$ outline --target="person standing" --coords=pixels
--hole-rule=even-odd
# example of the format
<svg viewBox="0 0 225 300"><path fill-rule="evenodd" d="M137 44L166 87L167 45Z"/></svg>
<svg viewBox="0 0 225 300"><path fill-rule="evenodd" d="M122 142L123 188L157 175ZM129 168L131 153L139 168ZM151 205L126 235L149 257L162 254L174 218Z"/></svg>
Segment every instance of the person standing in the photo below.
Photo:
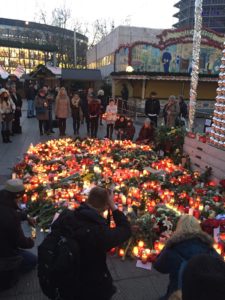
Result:
<svg viewBox="0 0 225 300"><path fill-rule="evenodd" d="M75 134L79 135L80 122L82 117L81 102L81 100L78 93L74 93L73 97L72 97L70 105L71 105L71 112L73 120L73 126L74 134L77 135Z"/></svg>
<svg viewBox="0 0 225 300"><path fill-rule="evenodd" d="M106 137L110 139L112 139L114 125L117 118L117 105L115 103L114 99L110 99L109 102L109 103L106 108L106 117L107 129L107 133Z"/></svg>
<svg viewBox="0 0 225 300"><path fill-rule="evenodd" d="M28 106L27 114L27 118L31 118L35 117L34 102L36 95L36 91L33 84L31 82L30 84L27 91L26 95Z"/></svg>
<svg viewBox="0 0 225 300"><path fill-rule="evenodd" d="M3 142L4 143L11 143L10 136L10 126L14 118L14 114L16 107L9 94L8 90L7 90L3 88L0 91L0 115L1 127L1 131Z"/></svg>
<svg viewBox="0 0 225 300"><path fill-rule="evenodd" d="M180 110L180 117L184 118L185 120L187 117L188 110L187 109L187 105L184 100L183 96L180 95L178 98Z"/></svg>
<svg viewBox="0 0 225 300"><path fill-rule="evenodd" d="M50 88L48 86L44 86L43 89L45 93L46 100L48 105L48 121L46 123L46 129L45 127L46 132L50 133L48 134L54 133L52 124L53 122L52 112L53 108L53 102L54 96L52 92L51 94Z"/></svg>
<svg viewBox="0 0 225 300"><path fill-rule="evenodd" d="M96 138L97 136L98 126L100 111L100 103L98 99L94 99L96 98L93 96L89 96L90 102L88 106L89 115L90 119L91 132L91 136L92 138Z"/></svg>
<svg viewBox="0 0 225 300"><path fill-rule="evenodd" d="M1 243L0 252L0 290L9 288L14 285L19 278L19 272L27 272L33 269L37 263L37 257L33 254L25 249L29 249L33 247L34 243L33 239L24 235L21 225L21 220L27 220L30 225L34 225L34 221L20 211L18 204L25 190L23 183L20 179L10 179L5 184L4 188L0 192L0 239Z"/></svg>
<svg viewBox="0 0 225 300"><path fill-rule="evenodd" d="M70 113L70 101L65 88L63 87L61 87L58 94L56 98L55 113L56 118L58 118L59 124L59 129L60 135L61 137L66 135L65 130L66 132L66 119L69 117Z"/></svg>
<svg viewBox="0 0 225 300"><path fill-rule="evenodd" d="M103 125L102 121L102 117L106 110L106 100L104 90L100 89L97 93L97 99L99 99L100 103L100 125Z"/></svg>
<svg viewBox="0 0 225 300"><path fill-rule="evenodd" d="M112 192L104 188L98 187L93 187L90 192L85 203L82 203L79 208L75 210L72 214L61 214L51 227L52 233L60 231L61 232L68 232L68 229L73 232L80 249L80 256L79 260L80 264L79 271L79 287L75 290L76 299L88 300L92 299L105 300L110 300L116 291L116 287L113 284L113 280L106 263L106 255L109 250L120 245L127 240L128 240L131 235L131 228L126 216L120 211L116 207L113 200L113 196ZM108 209L114 220L115 224L115 228L110 228L108 222L103 216L103 212Z"/></svg>
<svg viewBox="0 0 225 300"><path fill-rule="evenodd" d="M12 131L13 133L17 133L21 134L22 133L22 129L20 123L20 119L22 115L21 111L22 105L22 99L20 95L21 94L18 94L16 90L16 86L14 84L12 87L11 85L10 94L11 98L15 105L15 110L14 119L12 123Z"/></svg>
<svg viewBox="0 0 225 300"><path fill-rule="evenodd" d="M146 100L145 105L145 115L154 123L155 127L157 127L157 123L158 117L160 113L160 102L157 98L157 93L153 91L150 95L150 98Z"/></svg>
<svg viewBox="0 0 225 300"><path fill-rule="evenodd" d="M37 119L39 122L39 127L40 135L42 136L44 132L47 134L49 134L46 130L49 117L48 110L48 104L46 98L46 94L44 89L40 89L36 97L35 98L35 103L36 115Z"/></svg>
<svg viewBox="0 0 225 300"><path fill-rule="evenodd" d="M129 91L126 85L127 84L123 84L121 92L122 100L122 112L126 114L128 111L128 103L129 95Z"/></svg>
<svg viewBox="0 0 225 300"><path fill-rule="evenodd" d="M175 126L176 122L176 118L179 116L180 110L179 105L177 101L175 96L173 95L172 94L169 98L167 107L166 108L166 113L167 117L166 118L167 122L166 126L170 128Z"/></svg>

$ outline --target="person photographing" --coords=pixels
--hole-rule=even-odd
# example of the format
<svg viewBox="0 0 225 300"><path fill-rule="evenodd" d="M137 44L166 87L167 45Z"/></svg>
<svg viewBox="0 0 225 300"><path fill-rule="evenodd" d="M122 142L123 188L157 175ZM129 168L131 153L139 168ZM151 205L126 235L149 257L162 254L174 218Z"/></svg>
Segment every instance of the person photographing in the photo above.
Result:
<svg viewBox="0 0 225 300"><path fill-rule="evenodd" d="M53 233L60 230L60 232L65 233L69 230L73 232L72 236L77 242L80 248L79 267L79 286L76 290L76 298L82 300L96 299L101 300L106 300L110 299L116 291L116 289L113 284L113 280L106 263L106 256L108 251L126 241L131 235L130 225L125 215L117 209L113 200L113 193L105 188L97 187L93 187L89 193L86 202L81 204L80 207L75 210L71 213L62 213L59 217L53 224L51 229ZM108 222L103 216L104 211L109 209L116 225L114 228L110 228Z"/></svg>
<svg viewBox="0 0 225 300"><path fill-rule="evenodd" d="M9 288L14 285L19 278L19 274L32 270L37 265L37 257L33 254L25 249L31 249L34 245L34 240L30 237L26 237L23 232L20 221L27 220L30 225L34 225L34 220L28 217L26 213L19 209L19 202L25 192L23 182L19 179L11 179L6 182L4 188L0 192L0 239L1 243L0 252L0 291Z"/></svg>

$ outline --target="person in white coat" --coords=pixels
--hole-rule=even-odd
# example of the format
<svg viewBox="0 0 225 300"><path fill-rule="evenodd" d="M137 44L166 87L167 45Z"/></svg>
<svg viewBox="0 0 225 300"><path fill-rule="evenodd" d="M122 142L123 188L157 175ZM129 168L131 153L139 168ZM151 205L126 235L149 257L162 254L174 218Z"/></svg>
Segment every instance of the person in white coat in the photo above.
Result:
<svg viewBox="0 0 225 300"><path fill-rule="evenodd" d="M106 117L107 129L107 133L106 137L110 139L112 139L113 131L115 122L117 118L117 105L115 103L114 99L110 99L109 102L109 103L106 108Z"/></svg>
<svg viewBox="0 0 225 300"><path fill-rule="evenodd" d="M3 143L11 143L10 136L10 126L14 118L14 115L16 107L10 96L9 92L5 88L1 88L3 89L0 89L0 115L1 129L1 133L3 141Z"/></svg>

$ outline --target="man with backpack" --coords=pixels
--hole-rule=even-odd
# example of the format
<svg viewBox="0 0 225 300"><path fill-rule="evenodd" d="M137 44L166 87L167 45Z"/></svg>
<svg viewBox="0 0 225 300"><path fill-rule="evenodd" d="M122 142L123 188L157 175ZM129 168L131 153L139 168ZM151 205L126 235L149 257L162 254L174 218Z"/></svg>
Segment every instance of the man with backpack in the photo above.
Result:
<svg viewBox="0 0 225 300"><path fill-rule="evenodd" d="M47 283L52 281L52 285L56 292L51 299L56 299L56 294L60 299L87 300L93 299L104 300L109 300L117 290L113 285L113 281L106 263L106 254L110 249L115 247L126 241L130 237L131 233L130 225L124 214L117 209L114 203L112 193L106 189L98 187L93 187L89 194L86 202L81 204L79 208L74 211L64 211L53 224L51 234L45 240L39 248L39 262L38 271L40 283L44 292L43 287L47 288ZM45 255L51 246L53 250L53 259L48 267L54 269L50 276L54 277L54 281L50 278L46 278L43 269L46 265L45 259ZM110 228L106 219L102 216L104 211L109 209L112 214L116 227ZM48 240L52 237L61 236L55 247L50 245L46 246ZM68 262L68 267L65 271L65 267ZM71 275L66 280L67 274ZM70 257L66 254L70 252ZM64 243L64 251L62 246ZM58 271L58 278L56 275Z"/></svg>

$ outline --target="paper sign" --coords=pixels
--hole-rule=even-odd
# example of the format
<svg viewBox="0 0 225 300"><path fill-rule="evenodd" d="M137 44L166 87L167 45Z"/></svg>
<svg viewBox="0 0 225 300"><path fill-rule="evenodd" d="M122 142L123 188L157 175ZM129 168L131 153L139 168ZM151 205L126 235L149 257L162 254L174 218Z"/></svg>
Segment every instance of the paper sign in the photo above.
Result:
<svg viewBox="0 0 225 300"><path fill-rule="evenodd" d="M137 260L136 267L141 268L148 270L151 270L152 268L152 263L148 262L144 264L140 261L142 260Z"/></svg>
<svg viewBox="0 0 225 300"><path fill-rule="evenodd" d="M205 122L205 126L211 126L212 122L212 120L210 119L206 119Z"/></svg>
<svg viewBox="0 0 225 300"><path fill-rule="evenodd" d="M193 208L189 208L189 215L193 216Z"/></svg>
<svg viewBox="0 0 225 300"><path fill-rule="evenodd" d="M54 218L53 216L52 225L54 223L59 216L60 214L59 213L55 213Z"/></svg>
<svg viewBox="0 0 225 300"><path fill-rule="evenodd" d="M211 127L206 127L205 129L205 133L210 133L212 129Z"/></svg>
<svg viewBox="0 0 225 300"><path fill-rule="evenodd" d="M214 228L213 233L214 238L215 242L219 243L217 242L219 242L220 228L221 227L216 227L218 228Z"/></svg>

